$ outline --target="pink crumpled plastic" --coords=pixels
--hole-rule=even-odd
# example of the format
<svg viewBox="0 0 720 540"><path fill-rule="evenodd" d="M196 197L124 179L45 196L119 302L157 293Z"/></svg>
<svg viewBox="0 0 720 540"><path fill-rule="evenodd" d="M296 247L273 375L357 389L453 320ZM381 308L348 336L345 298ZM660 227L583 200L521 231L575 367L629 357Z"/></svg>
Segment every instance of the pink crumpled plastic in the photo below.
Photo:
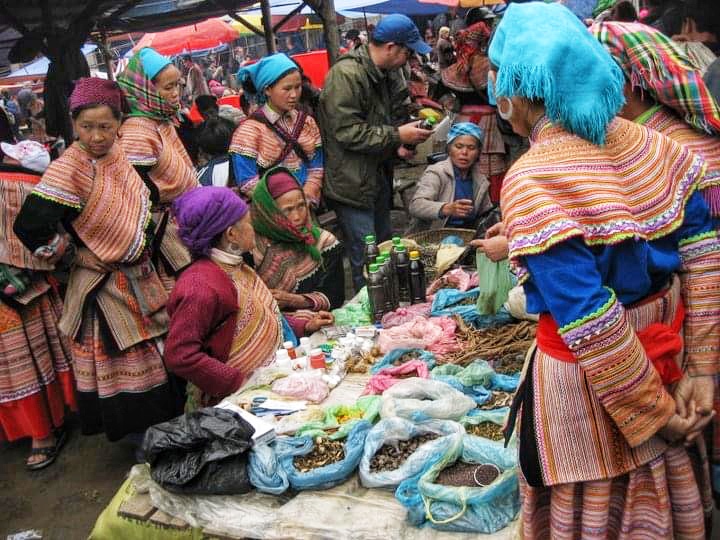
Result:
<svg viewBox="0 0 720 540"><path fill-rule="evenodd" d="M459 345L455 337L456 323L449 317L434 317L427 319L417 316L414 320L392 328L381 330L379 336L377 344L383 354L398 348L417 348L427 350L437 355L441 355L459 350Z"/></svg>
<svg viewBox="0 0 720 540"><path fill-rule="evenodd" d="M380 370L374 375L370 379L361 395L376 394L381 394L386 390L405 379L398 377L402 375L410 375L425 379L429 379L429 370L427 364L420 360L411 360L400 365L384 368Z"/></svg>
<svg viewBox="0 0 720 540"><path fill-rule="evenodd" d="M319 403L325 400L329 393L329 389L327 385L316 372L301 372L292 374L286 377L276 380L273 384L271 388L273 392L282 396Z"/></svg>
<svg viewBox="0 0 720 540"><path fill-rule="evenodd" d="M472 288L477 287L479 283L478 276L476 271L468 272L459 267L446 273L441 277L431 283L427 290L427 294L429 295L433 294L442 288L445 288L449 286L464 292Z"/></svg>
<svg viewBox="0 0 720 540"><path fill-rule="evenodd" d="M426 318L430 317L432 303L427 302L399 308L394 311L387 313L382 317L381 323L384 329L395 327L411 321L418 317L422 317Z"/></svg>

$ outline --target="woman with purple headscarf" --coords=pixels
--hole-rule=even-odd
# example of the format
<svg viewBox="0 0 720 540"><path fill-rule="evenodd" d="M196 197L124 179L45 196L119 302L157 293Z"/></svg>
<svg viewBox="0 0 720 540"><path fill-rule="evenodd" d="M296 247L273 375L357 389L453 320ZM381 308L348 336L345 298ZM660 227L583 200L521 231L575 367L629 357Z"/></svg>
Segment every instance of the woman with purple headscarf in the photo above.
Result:
<svg viewBox="0 0 720 540"><path fill-rule="evenodd" d="M165 346L165 359L170 370L189 381L187 409L211 405L237 390L252 371L271 362L275 352L283 343L283 317L272 294L252 268L243 262L242 254L254 248L255 239L248 205L229 188L208 186L194 189L180 196L173 205L179 228L180 237L194 258L194 262L180 276L170 297L168 309L171 319ZM299 336L316 331L322 324L318 317L303 320L287 317L292 332Z"/></svg>

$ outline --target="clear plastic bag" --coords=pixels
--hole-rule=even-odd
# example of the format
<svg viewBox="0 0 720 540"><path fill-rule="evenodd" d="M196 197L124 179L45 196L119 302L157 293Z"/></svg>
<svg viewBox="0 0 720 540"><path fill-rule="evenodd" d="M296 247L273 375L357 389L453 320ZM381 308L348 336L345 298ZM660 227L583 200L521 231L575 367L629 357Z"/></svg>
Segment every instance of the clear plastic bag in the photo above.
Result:
<svg viewBox="0 0 720 540"><path fill-rule="evenodd" d="M417 421L421 421L430 418L452 420L457 420L467 414L476 404L474 400L445 383L430 379L410 378L399 383L384 392L381 413L382 418L397 416Z"/></svg>
<svg viewBox="0 0 720 540"><path fill-rule="evenodd" d="M462 439L465 432L462 426L456 422L439 420L428 420L416 423L409 420L397 417L390 417L382 420L372 428L366 439L363 455L359 467L359 473L362 484L366 487L373 488L397 486L407 478L421 474L446 453L456 451L462 444ZM378 472L370 472L370 465L371 461L379 449L385 444L414 438L425 434L435 434L440 436L436 439L424 443L415 450L398 469Z"/></svg>
<svg viewBox="0 0 720 540"><path fill-rule="evenodd" d="M308 436L277 439L275 444L279 463L287 475L291 487L296 490L312 490L329 489L343 482L354 472L360 461L363 451L365 439L371 427L371 423L362 419L354 425L348 435L344 445L345 457L341 461L303 473L297 470L294 465L294 456L302 456L311 452L315 444L314 440Z"/></svg>
<svg viewBox="0 0 720 540"><path fill-rule="evenodd" d="M504 448L502 444L478 437L466 435L463 440L460 458L463 462L496 465L502 472L490 485L483 487L456 487L434 483L440 472L457 461L458 456L447 453L418 478L412 478L403 482L396 491L396 497L408 510L408 520L419 526L428 521L430 526L438 530L490 534L507 526L516 516L520 507L517 468L517 451L516 447Z"/></svg>
<svg viewBox="0 0 720 540"><path fill-rule="evenodd" d="M248 476L251 484L257 489L262 492L274 495L280 495L288 489L289 483L286 472L279 465L274 445L261 444L253 447L249 455L248 464Z"/></svg>
<svg viewBox="0 0 720 540"><path fill-rule="evenodd" d="M325 400L329 393L328 385L322 379L322 373L319 371L308 371L306 372L294 373L286 377L275 381L272 385L272 391L279 395L296 399L308 400L315 403L319 403Z"/></svg>

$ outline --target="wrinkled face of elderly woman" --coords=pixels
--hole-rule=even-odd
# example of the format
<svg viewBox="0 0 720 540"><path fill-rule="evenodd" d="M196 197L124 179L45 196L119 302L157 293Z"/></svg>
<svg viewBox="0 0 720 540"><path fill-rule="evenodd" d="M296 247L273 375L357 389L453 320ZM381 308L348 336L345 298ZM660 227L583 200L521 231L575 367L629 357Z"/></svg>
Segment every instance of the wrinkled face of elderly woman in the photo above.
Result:
<svg viewBox="0 0 720 540"><path fill-rule="evenodd" d="M463 135L455 138L448 146L448 154L454 166L464 172L468 170L474 165L478 158L480 153L480 143L476 138L470 135Z"/></svg>

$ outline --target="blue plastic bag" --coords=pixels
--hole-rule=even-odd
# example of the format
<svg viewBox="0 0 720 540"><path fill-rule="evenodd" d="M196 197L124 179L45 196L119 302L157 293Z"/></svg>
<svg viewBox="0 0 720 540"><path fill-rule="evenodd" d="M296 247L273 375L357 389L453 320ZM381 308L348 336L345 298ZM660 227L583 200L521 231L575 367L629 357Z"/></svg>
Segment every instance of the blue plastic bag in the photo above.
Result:
<svg viewBox="0 0 720 540"><path fill-rule="evenodd" d="M365 439L372 425L369 421L361 420L354 425L344 444L345 456L343 460L305 473L298 471L295 467L293 461L295 456L305 455L311 452L315 443L311 437L284 437L276 440L276 450L279 464L287 476L290 486L296 490L310 490L329 489L344 482L356 469L362 457Z"/></svg>
<svg viewBox="0 0 720 540"><path fill-rule="evenodd" d="M464 368L460 366L451 364L445 364L434 368L431 373L432 378L446 383L456 389L473 398L478 405L484 404L491 398L492 394L490 390L492 378L495 374L487 362L483 360L477 360Z"/></svg>
<svg viewBox="0 0 720 540"><path fill-rule="evenodd" d="M503 306L495 315L481 315L478 311L475 303L468 305L456 305L468 298L477 299L479 292L479 288L475 288L464 292L457 289L442 289L436 292L431 308L431 316L447 316L458 315L466 322L480 328L492 327L502 325L510 322L514 319Z"/></svg>
<svg viewBox="0 0 720 540"><path fill-rule="evenodd" d="M405 354L414 352L419 353L419 360L427 364L429 370L431 370L435 367L436 363L434 354L428 351L421 349L412 349L398 348L390 351L371 367L370 372L371 374L375 374L383 368L392 366L396 360Z"/></svg>
<svg viewBox="0 0 720 540"><path fill-rule="evenodd" d="M366 438L364 451L359 467L359 474L361 482L365 487L373 488L386 487L395 487L407 478L419 475L424 472L444 454L456 447L461 447L465 430L458 422L431 419L420 422L415 422L398 417L391 417L382 420L373 427ZM382 446L401 440L408 440L424 434L435 434L440 436L419 446L398 469L376 472L370 472L370 466L371 460Z"/></svg>
<svg viewBox="0 0 720 540"><path fill-rule="evenodd" d="M289 483L287 475L278 462L275 445L261 444L263 445L254 446L250 452L248 466L248 474L250 482L258 491L275 495L280 495L288 489Z"/></svg>
<svg viewBox="0 0 720 540"><path fill-rule="evenodd" d="M514 392L519 385L520 377L519 371L518 374L510 375L495 373L491 376L490 387L492 390L496 390L510 392Z"/></svg>
<svg viewBox="0 0 720 540"><path fill-rule="evenodd" d="M520 508L517 469L517 451L516 447L504 448L502 443L496 443L476 436L464 436L460 458L463 462L493 464L499 467L502 472L494 482L485 487L456 487L433 483L440 472L457 461L457 457L448 452L419 477L409 479L402 483L396 491L396 497L408 510L408 520L418 526L428 522L430 526L438 530L490 534L507 526L516 516Z"/></svg>

